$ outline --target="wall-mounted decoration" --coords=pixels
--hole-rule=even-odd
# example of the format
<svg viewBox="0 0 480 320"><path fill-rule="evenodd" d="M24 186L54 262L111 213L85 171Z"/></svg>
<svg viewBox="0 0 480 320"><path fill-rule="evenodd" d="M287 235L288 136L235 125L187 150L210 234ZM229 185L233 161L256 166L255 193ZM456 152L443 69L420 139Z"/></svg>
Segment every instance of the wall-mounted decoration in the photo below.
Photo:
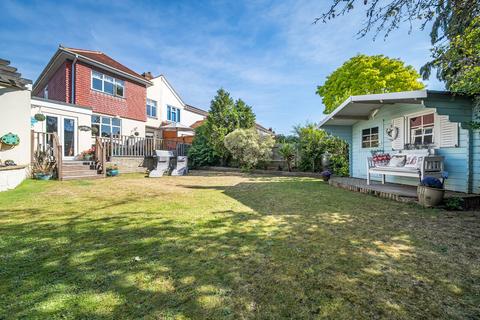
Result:
<svg viewBox="0 0 480 320"><path fill-rule="evenodd" d="M40 122L42 122L46 120L46 116L45 115L41 113L38 113L34 115L34 119Z"/></svg>
<svg viewBox="0 0 480 320"><path fill-rule="evenodd" d="M399 132L399 128L392 125L388 126L385 131L390 140L395 140L398 136Z"/></svg>
<svg viewBox="0 0 480 320"><path fill-rule="evenodd" d="M93 131L91 127L84 125L80 125L79 127L78 125L78 130L81 131Z"/></svg>
<svg viewBox="0 0 480 320"><path fill-rule="evenodd" d="M10 132L10 133L3 135L0 139L1 144L4 145L12 147L16 146L20 143L20 139L18 135Z"/></svg>

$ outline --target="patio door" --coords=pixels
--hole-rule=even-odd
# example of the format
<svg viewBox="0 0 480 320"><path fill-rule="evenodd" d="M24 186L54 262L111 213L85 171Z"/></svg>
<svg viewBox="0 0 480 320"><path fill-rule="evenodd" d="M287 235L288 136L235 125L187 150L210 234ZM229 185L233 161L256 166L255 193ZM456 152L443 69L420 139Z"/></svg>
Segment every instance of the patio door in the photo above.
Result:
<svg viewBox="0 0 480 320"><path fill-rule="evenodd" d="M61 138L63 149L63 157L68 160L72 160L77 153L76 152L77 147L76 146L76 132L77 134L76 125L76 120L73 118L63 117L62 133Z"/></svg>
<svg viewBox="0 0 480 320"><path fill-rule="evenodd" d="M51 133L55 132L58 135L60 143L62 146L62 155L64 159L69 160L73 160L75 156L78 152L77 141L77 122L75 118L63 116L53 115L46 115L46 132ZM53 142L48 141L52 146Z"/></svg>

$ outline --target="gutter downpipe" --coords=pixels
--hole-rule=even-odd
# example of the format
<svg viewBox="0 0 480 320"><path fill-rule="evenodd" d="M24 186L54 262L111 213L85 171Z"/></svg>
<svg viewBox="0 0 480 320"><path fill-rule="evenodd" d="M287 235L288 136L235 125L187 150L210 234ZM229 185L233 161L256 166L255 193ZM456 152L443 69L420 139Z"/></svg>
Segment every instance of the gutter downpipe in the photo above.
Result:
<svg viewBox="0 0 480 320"><path fill-rule="evenodd" d="M75 68L78 57L77 53L76 55L75 53L75 57L72 63L72 67L71 82L71 97L70 102L71 104L75 104Z"/></svg>

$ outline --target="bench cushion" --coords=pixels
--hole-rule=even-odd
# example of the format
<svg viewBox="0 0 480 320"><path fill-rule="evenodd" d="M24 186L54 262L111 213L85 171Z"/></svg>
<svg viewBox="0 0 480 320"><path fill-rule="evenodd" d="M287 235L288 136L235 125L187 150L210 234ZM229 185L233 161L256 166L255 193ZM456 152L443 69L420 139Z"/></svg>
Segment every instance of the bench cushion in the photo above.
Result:
<svg viewBox="0 0 480 320"><path fill-rule="evenodd" d="M384 167L376 167L370 168L370 171L381 172L390 172L395 173L393 172L404 173L408 173L417 174L419 173L419 169L410 167L390 167L386 166Z"/></svg>

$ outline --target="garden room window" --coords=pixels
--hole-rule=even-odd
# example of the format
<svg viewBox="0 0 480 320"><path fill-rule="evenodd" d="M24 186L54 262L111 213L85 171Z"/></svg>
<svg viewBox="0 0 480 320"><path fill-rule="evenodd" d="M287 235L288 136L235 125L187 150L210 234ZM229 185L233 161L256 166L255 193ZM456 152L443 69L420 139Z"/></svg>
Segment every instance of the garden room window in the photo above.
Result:
<svg viewBox="0 0 480 320"><path fill-rule="evenodd" d="M119 137L121 134L121 119L117 118L109 117L107 116L93 115L91 119L92 125L92 129L97 128L91 134L95 136L108 137L106 138L113 137Z"/></svg>
<svg viewBox="0 0 480 320"><path fill-rule="evenodd" d="M153 118L157 118L157 103L155 100L147 99L146 112L147 110L147 116Z"/></svg>
<svg viewBox="0 0 480 320"><path fill-rule="evenodd" d="M362 148L374 148L379 146L379 128L377 127L373 127L371 128L363 129L362 132Z"/></svg>
<svg viewBox="0 0 480 320"><path fill-rule="evenodd" d="M96 71L92 71L92 89L103 92L107 94L116 96L120 97L124 97L125 88L125 84L123 80L120 80L110 76L101 73Z"/></svg>
<svg viewBox="0 0 480 320"><path fill-rule="evenodd" d="M430 145L434 143L434 123L435 117L433 112L429 114L412 117L409 118L410 136L410 143L414 145Z"/></svg>

